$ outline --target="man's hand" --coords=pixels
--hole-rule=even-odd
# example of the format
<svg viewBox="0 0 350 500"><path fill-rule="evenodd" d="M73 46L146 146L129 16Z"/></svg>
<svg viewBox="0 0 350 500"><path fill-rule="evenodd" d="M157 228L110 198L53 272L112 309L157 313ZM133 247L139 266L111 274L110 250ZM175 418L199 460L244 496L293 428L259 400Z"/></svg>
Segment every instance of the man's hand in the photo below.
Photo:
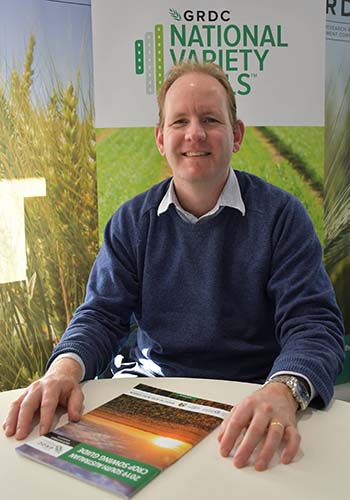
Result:
<svg viewBox="0 0 350 500"><path fill-rule="evenodd" d="M52 364L46 374L40 379L31 384L21 396L12 403L8 414L3 424L3 428L6 436L11 436L15 435L16 439L24 439L29 433L31 429L31 424L35 414L39 409L40 413L40 435L49 432L58 404L67 408L70 421L78 421L81 415L84 397L79 384L81 376L81 368L78 362L69 358L61 358Z"/></svg>
<svg viewBox="0 0 350 500"><path fill-rule="evenodd" d="M243 431L244 435L234 454L233 462L236 467L240 468L245 466L256 448L259 444L259 450L254 462L255 470L262 471L267 468L274 454L283 442L281 462L287 464L293 460L299 448L301 438L297 428L296 418L297 404L288 387L284 383L274 382L259 389L234 407L229 415L222 424L218 438L221 456L227 457Z"/></svg>

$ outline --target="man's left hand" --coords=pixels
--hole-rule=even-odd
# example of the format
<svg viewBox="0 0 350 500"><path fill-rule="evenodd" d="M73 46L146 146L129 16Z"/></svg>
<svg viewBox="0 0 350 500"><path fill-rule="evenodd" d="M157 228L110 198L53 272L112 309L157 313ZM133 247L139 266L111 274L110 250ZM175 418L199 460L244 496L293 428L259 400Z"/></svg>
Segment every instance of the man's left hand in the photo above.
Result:
<svg viewBox="0 0 350 500"><path fill-rule="evenodd" d="M222 424L218 438L221 455L225 457L229 455L241 434L244 433L243 439L236 449L233 459L234 465L239 468L246 466L250 458L259 444L259 450L254 461L256 471L263 471L267 468L277 450L282 446L281 462L286 465L292 461L299 449L301 438L297 429L296 414L298 405L291 393L290 389L284 384L279 382L273 382L261 388L233 407L229 415Z"/></svg>

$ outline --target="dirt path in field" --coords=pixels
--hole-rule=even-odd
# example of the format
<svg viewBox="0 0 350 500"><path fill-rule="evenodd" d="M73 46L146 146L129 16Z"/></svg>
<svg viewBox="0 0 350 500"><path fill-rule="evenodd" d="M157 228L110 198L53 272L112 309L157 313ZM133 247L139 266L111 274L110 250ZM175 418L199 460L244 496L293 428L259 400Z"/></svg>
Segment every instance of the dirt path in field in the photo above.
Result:
<svg viewBox="0 0 350 500"><path fill-rule="evenodd" d="M282 154L268 137L265 136L260 129L256 127L252 127L252 130L262 144L264 145L271 155L272 158L275 163L281 163L284 161L288 161L291 165L302 178L305 183L318 201L322 204L323 202L323 193L318 189L316 189L312 182L305 174L296 163L293 163L293 159Z"/></svg>
<svg viewBox="0 0 350 500"><path fill-rule="evenodd" d="M276 163L280 163L286 160L284 157L277 149L272 143L258 128L254 127L252 127L252 131L268 150L275 164Z"/></svg>

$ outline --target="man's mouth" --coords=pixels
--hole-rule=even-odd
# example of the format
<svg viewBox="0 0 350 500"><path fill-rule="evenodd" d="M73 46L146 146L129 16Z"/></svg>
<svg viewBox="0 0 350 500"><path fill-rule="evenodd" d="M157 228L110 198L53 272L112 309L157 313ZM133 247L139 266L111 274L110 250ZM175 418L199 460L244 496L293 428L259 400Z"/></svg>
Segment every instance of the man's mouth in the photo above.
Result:
<svg viewBox="0 0 350 500"><path fill-rule="evenodd" d="M184 155L182 156L191 157L196 157L207 156L211 154L208 152L193 152L190 151L182 153Z"/></svg>

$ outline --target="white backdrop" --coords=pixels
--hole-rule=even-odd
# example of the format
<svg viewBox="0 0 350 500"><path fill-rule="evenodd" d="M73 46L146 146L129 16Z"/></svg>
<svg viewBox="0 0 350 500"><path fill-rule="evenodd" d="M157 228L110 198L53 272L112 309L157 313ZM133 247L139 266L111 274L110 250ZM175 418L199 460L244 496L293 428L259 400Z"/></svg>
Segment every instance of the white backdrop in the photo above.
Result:
<svg viewBox="0 0 350 500"><path fill-rule="evenodd" d="M219 0L215 3L211 0L152 0L142 3L137 0L92 0L93 40L96 117L96 127L120 127L155 126L157 119L156 92L157 84L171 65L182 57L186 59L212 60L223 66L237 94L239 115L247 125L324 125L324 56L325 34L325 0Z"/></svg>

